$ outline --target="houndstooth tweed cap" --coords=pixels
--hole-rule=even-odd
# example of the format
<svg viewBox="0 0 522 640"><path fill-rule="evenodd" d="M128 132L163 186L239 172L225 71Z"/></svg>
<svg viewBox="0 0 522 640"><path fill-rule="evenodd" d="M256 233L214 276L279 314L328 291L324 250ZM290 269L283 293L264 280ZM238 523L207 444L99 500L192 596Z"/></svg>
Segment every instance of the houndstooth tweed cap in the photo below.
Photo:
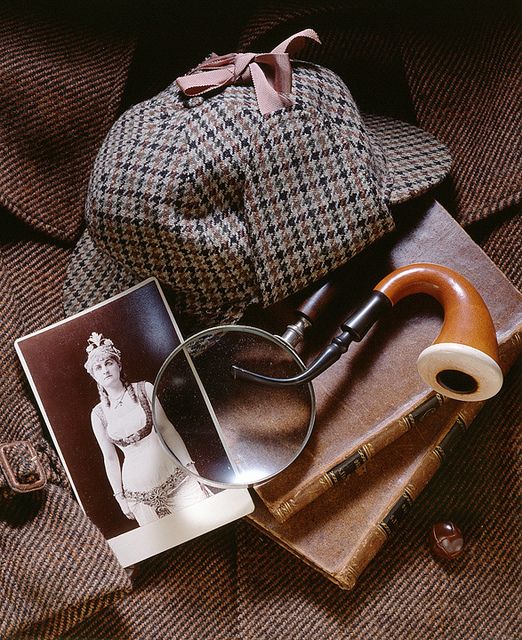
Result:
<svg viewBox="0 0 522 640"><path fill-rule="evenodd" d="M421 194L442 180L451 164L446 148L415 126L378 116L361 114L344 82L331 70L309 63L293 60L292 105L264 116L259 110L253 86L234 85L200 96L187 98L175 82L152 99L131 108L114 124L99 152L92 172L86 208L87 227L74 252L65 287L66 311L73 313L149 276L155 276L173 296L175 313L189 319L189 327L198 328L219 322L236 320L250 303L267 306L319 279L394 228L389 206Z"/></svg>

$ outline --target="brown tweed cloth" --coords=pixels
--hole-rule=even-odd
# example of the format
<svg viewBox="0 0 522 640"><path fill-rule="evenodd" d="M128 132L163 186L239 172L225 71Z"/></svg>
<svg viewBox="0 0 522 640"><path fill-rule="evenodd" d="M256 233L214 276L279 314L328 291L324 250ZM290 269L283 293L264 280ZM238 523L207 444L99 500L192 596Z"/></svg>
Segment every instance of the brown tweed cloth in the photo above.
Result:
<svg viewBox="0 0 522 640"><path fill-rule="evenodd" d="M20 218L57 238L72 240L77 236L82 220L90 168L102 139L112 123L119 104L132 52L132 44L128 35L93 27L89 22L89 12L70 14L59 2L55 12L38 10L38 3L16 2L9 0L0 5L0 156L3 169L0 173L0 203Z"/></svg>
<svg viewBox="0 0 522 640"><path fill-rule="evenodd" d="M48 442L12 345L14 338L61 318L61 295L69 249L13 221L13 216L0 209L0 374L0 440L28 439L45 450L56 475L41 494L22 497L0 507L0 638L151 639L156 638L250 640L289 638L467 639L516 640L522 631L517 611L520 557L520 526L515 495L520 488L516 438L520 425L520 373L509 376L504 391L486 406L463 444L453 452L444 469L417 502L409 518L368 569L353 593L344 592L244 523L225 528L143 563L131 586L101 536L76 506ZM95 108L91 116L99 123L87 131L89 144L81 146L81 136L70 142L75 126L63 127L64 137L45 137L48 117L67 123L73 101L59 114L23 94L45 67L48 81L40 90L78 88L79 96L85 91L97 105L97 83L83 81L61 56L48 63L56 37L38 37L42 23L23 13L24 29L11 22L12 14L0 16L2 83L0 201L15 215L56 238L73 238L78 226L82 186L105 120ZM511 111L504 107L513 103L509 55L501 54L510 45L496 9L486 30L495 35L496 64L488 72L497 78L499 112L507 115L504 123L497 118L492 93L476 94L469 108L475 112L484 94L483 114L470 150L463 143L459 163L470 167L460 175L474 175L472 187L462 182L456 203L468 202L460 220L474 220L476 213L495 212L516 197L513 141L518 137ZM414 59L405 71L401 49L390 42L385 24L371 37L360 19L355 23L366 46L357 61L381 57L377 75L383 86L366 90L365 98L386 101L385 81L387 69L397 93L388 102L390 111L407 113ZM442 518L452 518L463 527L469 546L461 561L448 566L433 560L424 541L428 525ZM517 220L510 218L483 237L484 247L505 272L519 283L522 266ZM100 94L109 102L104 64L85 60L78 39L55 27L49 17L46 24L51 34L61 33L63 47L75 49L81 67L102 74ZM465 68L481 69L481 43L469 44ZM25 56L13 41L15 33L34 54L31 73L24 73ZM504 131L502 155L495 146L490 157L485 126L493 137ZM497 176L488 188L479 190L474 178L489 174ZM360 64L352 73L364 94L365 75ZM110 57L122 50L107 41L107 69L112 72ZM450 74L464 67L459 55L445 70ZM14 98L32 117L11 113ZM13 82L13 59L27 85ZM162 26L162 33L187 29L174 22ZM346 54L354 55L356 42L346 37ZM138 70L143 77L151 67L142 56ZM46 166L58 149L63 155L57 165ZM140 91L136 67L132 80L135 95ZM90 49L82 40L95 59L104 59L103 51ZM28 3L10 3L11 8L27 11ZM458 127L451 143L456 150L460 144ZM481 75L474 88L490 86ZM415 104L419 114L422 92L419 88ZM383 14L366 12L370 23ZM46 151L39 146L42 139L50 140ZM440 70L446 58L435 55ZM427 68L426 56L420 56L419 64ZM154 78L161 89L161 73ZM462 122L474 115L465 112Z"/></svg>
<svg viewBox="0 0 522 640"><path fill-rule="evenodd" d="M65 275L67 252L32 234L0 210L0 223L3 233L0 249L0 307L3 313L0 328L0 369L2 377L0 388L0 442L28 440L45 455L52 471L47 486L43 491L0 502L0 637L9 637L16 631L27 637L54 637L58 632L122 595L130 586L125 573L114 559L103 536L83 514L71 495L65 475L55 453L44 438L38 411L30 399L25 379L13 347L14 339L56 320L61 316L61 283ZM23 630L43 620L48 622L26 634Z"/></svg>
<svg viewBox="0 0 522 640"><path fill-rule="evenodd" d="M514 211L512 216L496 225L481 242L483 248L493 261L500 265L505 274L519 290L522 290L522 255L521 226L522 220L519 212Z"/></svg>
<svg viewBox="0 0 522 640"><path fill-rule="evenodd" d="M106 608L104 612L86 620L63 637L77 640L112 639L130 640L167 639L192 640L213 639L232 640L239 637L237 609L240 597L237 586L237 562L235 524L224 528L165 553L158 557L142 562L133 580L134 591L124 599Z"/></svg>
<svg viewBox="0 0 522 640"><path fill-rule="evenodd" d="M515 639L519 632L516 614L518 571L513 555L520 549L515 505L517 480L513 443L521 418L517 393L521 379L511 374L501 395L488 404L466 439L422 497L399 532L368 569L353 593L345 593L246 524L233 525L142 563L133 582L133 591L111 605L128 585L95 528L83 517L67 492L51 484L38 510L39 500L33 496L2 510L0 590L10 595L10 602L2 602L2 636L25 638L55 637L80 620L85 620L63 637L89 640L111 638L148 640L154 638L260 640L264 638L461 638ZM12 302L25 290L25 300L20 301L25 317L25 332L36 328L36 323L53 321L61 314L59 300L66 252L35 238L28 241L15 234L2 250L11 267L1 278L17 273L17 288L10 291ZM431 558L424 538L431 522L443 518L454 518L464 530L468 544L466 555L456 564L444 565ZM2 416L25 412L35 433L39 430L35 410L21 389L22 374L12 355L8 356L12 369L10 406L1 405ZM21 326L3 312L14 335L3 336L2 345L10 342ZM45 623L20 631L20 627L48 617ZM504 235L504 241L514 247L513 234ZM2 371L10 370L4 356ZM38 297L40 305L25 302ZM508 247L505 255L510 259L514 254Z"/></svg>

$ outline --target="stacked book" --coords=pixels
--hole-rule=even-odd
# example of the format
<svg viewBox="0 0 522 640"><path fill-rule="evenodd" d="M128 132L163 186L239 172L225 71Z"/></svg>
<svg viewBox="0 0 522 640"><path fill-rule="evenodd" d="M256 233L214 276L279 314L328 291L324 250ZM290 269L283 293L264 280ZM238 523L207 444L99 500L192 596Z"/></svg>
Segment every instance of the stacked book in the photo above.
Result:
<svg viewBox="0 0 522 640"><path fill-rule="evenodd" d="M364 340L314 381L317 403L317 419L311 439L297 460L274 479L256 488L256 509L249 517L253 523L283 546L343 588L350 589L409 510L413 502L437 472L449 450L465 435L484 403L448 399L428 388L417 373L416 360L421 351L430 345L439 332L442 316L439 304L427 296L415 295L400 302L384 323L378 323ZM354 260L343 270L344 294L305 340L300 353L309 362L338 331L339 323L382 277L397 268L414 262L426 262L444 265L462 274L475 286L488 306L496 329L503 372L507 373L522 349L522 296L468 235L439 204L433 203L420 213L401 217L396 232ZM286 302L272 308L265 318L255 318L265 328L281 333L292 312Z"/></svg>

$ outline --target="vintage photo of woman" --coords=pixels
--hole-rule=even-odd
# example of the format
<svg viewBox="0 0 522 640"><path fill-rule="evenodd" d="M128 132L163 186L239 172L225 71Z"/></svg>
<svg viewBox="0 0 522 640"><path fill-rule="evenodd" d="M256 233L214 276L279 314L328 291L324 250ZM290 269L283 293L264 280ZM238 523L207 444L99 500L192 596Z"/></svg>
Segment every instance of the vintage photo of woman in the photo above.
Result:
<svg viewBox="0 0 522 640"><path fill-rule="evenodd" d="M129 382L125 375L120 351L111 340L100 333L92 332L88 340L85 368L97 385L100 401L91 411L91 426L102 453L106 472L114 497L125 516L143 526L186 507L201 501L212 495L206 487L177 467L165 450L153 426L152 415L152 395L153 385L147 381ZM166 436L169 448L176 452L181 463L192 471L198 473L182 439L173 426L169 425ZM169 420L160 409L159 420ZM120 465L119 449L123 455L123 463Z"/></svg>

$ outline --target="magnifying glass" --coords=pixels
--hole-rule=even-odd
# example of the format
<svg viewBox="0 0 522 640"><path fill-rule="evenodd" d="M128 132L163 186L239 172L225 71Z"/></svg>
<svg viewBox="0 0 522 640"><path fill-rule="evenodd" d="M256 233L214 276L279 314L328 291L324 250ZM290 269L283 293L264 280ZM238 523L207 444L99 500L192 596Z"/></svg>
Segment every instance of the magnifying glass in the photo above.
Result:
<svg viewBox="0 0 522 640"><path fill-rule="evenodd" d="M281 337L256 327L237 325L218 326L200 332L187 339L172 352L160 368L154 385L152 407L154 426L168 452L179 466L206 484L222 488L242 488L263 483L279 473L293 462L303 450L313 429L316 412L316 402L312 383L289 389L270 389L235 378L231 373L233 366L251 368L269 375L288 377L297 376L306 369L295 348L320 315L338 293L339 284L332 278L320 286L295 309L296 322L288 326ZM182 440L195 464L183 465L180 459L178 437Z"/></svg>
<svg viewBox="0 0 522 640"><path fill-rule="evenodd" d="M152 409L154 425L163 443L177 464L206 484L223 488L251 486L265 482L287 468L304 449L314 426L316 406L312 380L346 352L349 342L361 340L375 322L403 297L415 293L428 293L443 305L444 319L442 330L435 342L421 353L418 362L419 372L429 385L443 395L464 400L486 399L498 391L502 383L502 373L498 364L498 349L494 327L485 303L471 284L460 274L439 265L407 265L395 271L380 282L369 297L341 326L341 332L307 368L294 348L308 328L338 293L339 284L335 281L327 282L299 307L297 321L280 337L255 327L232 325L216 327L197 333L178 346L162 365L154 385ZM195 463L183 466L178 449L180 437Z"/></svg>

